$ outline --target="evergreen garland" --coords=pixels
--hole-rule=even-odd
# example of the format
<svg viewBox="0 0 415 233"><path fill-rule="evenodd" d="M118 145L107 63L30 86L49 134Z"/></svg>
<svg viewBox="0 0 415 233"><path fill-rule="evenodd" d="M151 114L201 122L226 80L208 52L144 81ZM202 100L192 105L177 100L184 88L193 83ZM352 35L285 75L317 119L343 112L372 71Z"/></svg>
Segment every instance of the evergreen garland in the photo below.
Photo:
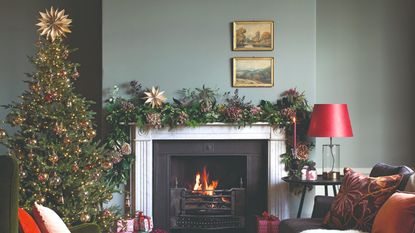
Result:
<svg viewBox="0 0 415 233"><path fill-rule="evenodd" d="M286 136L286 148L293 148L293 116L297 121L297 156L294 157L291 149L287 149L286 153L281 155L286 170L290 176L301 177L301 168L305 165L313 163L309 158L310 151L314 145L306 136L311 114L311 109L303 93L299 93L296 89L291 89L282 93L275 103L262 99L258 105L254 105L244 97L239 95L238 88L233 93L225 92L222 96L223 101L219 103L218 99L219 95L217 90L203 86L195 89L183 89L179 91L180 96L171 102L159 104L152 107L147 100L150 92L155 91L160 95L158 88L145 89L136 81L132 81L126 89L127 97L118 97L119 88L115 85L112 96L105 103L106 119L109 126L109 131L107 144L119 154L118 160L114 162L113 168L106 177L109 183L125 183L129 178L129 170L133 155L127 155L121 156L121 145L130 141L130 124L134 124L139 130L146 131L152 129L168 128L172 129L180 127L197 127L204 124L218 122L235 124L236 127L246 127L258 122L268 122L272 127L284 129Z"/></svg>

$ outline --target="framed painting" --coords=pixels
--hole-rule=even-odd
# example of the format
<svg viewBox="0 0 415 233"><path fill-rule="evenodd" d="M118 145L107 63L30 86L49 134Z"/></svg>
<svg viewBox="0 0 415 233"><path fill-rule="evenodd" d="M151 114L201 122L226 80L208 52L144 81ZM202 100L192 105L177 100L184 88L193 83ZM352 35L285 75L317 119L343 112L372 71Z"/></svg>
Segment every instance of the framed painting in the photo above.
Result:
<svg viewBox="0 0 415 233"><path fill-rule="evenodd" d="M274 48L274 21L234 21L233 24L233 51L272 51Z"/></svg>
<svg viewBox="0 0 415 233"><path fill-rule="evenodd" d="M272 87L274 84L274 57L236 57L232 59L233 66L232 79L232 87Z"/></svg>

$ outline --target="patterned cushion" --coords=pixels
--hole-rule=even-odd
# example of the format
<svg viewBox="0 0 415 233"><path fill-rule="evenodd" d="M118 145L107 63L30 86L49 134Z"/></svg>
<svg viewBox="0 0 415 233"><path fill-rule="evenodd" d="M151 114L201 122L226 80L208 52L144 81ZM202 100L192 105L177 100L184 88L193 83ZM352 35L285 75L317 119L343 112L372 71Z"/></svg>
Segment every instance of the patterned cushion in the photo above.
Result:
<svg viewBox="0 0 415 233"><path fill-rule="evenodd" d="M344 171L345 177L338 194L331 206L330 210L325 217L323 223L327 227L337 229L355 229L370 232L375 217L379 209L383 204L397 189L402 179L402 175L400 174L388 176L375 177L369 177L355 172L349 168L345 168Z"/></svg>

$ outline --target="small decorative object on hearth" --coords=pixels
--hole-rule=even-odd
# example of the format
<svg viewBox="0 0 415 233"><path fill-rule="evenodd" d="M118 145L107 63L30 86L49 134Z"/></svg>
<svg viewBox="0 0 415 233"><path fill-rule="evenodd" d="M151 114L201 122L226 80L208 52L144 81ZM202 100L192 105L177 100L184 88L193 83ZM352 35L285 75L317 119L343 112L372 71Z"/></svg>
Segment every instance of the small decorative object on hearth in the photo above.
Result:
<svg viewBox="0 0 415 233"><path fill-rule="evenodd" d="M323 162L322 166L324 179L338 179L340 176L340 144L332 144L332 137L352 137L353 135L351 124L350 122L347 104L316 104L314 107L308 131L308 136L313 137L330 137L330 144L323 145Z"/></svg>
<svg viewBox="0 0 415 233"><path fill-rule="evenodd" d="M257 233L278 233L279 231L279 226L280 220L278 217L271 215L267 212L266 211L262 213L262 216L258 216L256 217L257 223Z"/></svg>
<svg viewBox="0 0 415 233"><path fill-rule="evenodd" d="M153 222L151 218L152 217L146 216L142 213L144 212L139 211L137 212L136 212L134 220L134 230L140 232L151 232L153 228Z"/></svg>

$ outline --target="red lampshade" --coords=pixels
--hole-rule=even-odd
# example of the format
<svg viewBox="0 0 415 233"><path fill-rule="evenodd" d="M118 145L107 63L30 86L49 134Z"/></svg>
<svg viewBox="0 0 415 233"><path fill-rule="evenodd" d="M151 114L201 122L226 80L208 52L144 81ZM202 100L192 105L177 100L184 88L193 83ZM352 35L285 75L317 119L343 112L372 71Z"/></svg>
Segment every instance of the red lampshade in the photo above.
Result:
<svg viewBox="0 0 415 233"><path fill-rule="evenodd" d="M315 104L311 118L310 125L308 131L308 136L315 137L352 137L353 135L352 129L349 116L347 104Z"/></svg>

